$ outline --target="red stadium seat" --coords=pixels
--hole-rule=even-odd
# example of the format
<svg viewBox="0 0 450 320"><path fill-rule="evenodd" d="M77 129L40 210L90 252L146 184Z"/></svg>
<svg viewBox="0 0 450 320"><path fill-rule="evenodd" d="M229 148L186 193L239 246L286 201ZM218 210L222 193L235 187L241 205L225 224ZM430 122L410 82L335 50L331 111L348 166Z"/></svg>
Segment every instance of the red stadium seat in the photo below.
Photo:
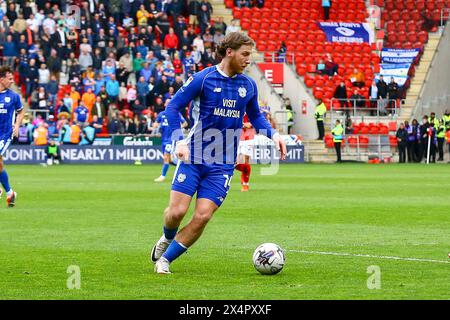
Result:
<svg viewBox="0 0 450 320"><path fill-rule="evenodd" d="M396 131L397 129L397 123L395 121L392 121L388 122L388 130L391 131Z"/></svg>
<svg viewBox="0 0 450 320"><path fill-rule="evenodd" d="M372 126L369 131L370 134L379 134L379 128L376 126Z"/></svg>
<svg viewBox="0 0 450 320"><path fill-rule="evenodd" d="M419 41L423 43L426 43L428 40L428 33L425 31L421 31L420 33L419 31L418 37Z"/></svg>
<svg viewBox="0 0 450 320"><path fill-rule="evenodd" d="M381 134L385 135L389 134L389 130L387 126L383 126L379 127L379 134Z"/></svg>
<svg viewBox="0 0 450 320"><path fill-rule="evenodd" d="M347 140L350 147L355 148L357 147L358 142L358 138L354 136L349 136Z"/></svg>
<svg viewBox="0 0 450 320"><path fill-rule="evenodd" d="M391 148L392 147L396 147L398 145L398 141L396 137L397 136L389 136L389 140Z"/></svg>
<svg viewBox="0 0 450 320"><path fill-rule="evenodd" d="M369 127L367 126L360 126L360 133L363 134L369 134Z"/></svg>
<svg viewBox="0 0 450 320"><path fill-rule="evenodd" d="M314 85L314 79L306 77L305 78L305 84L308 88L312 88Z"/></svg>
<svg viewBox="0 0 450 320"><path fill-rule="evenodd" d="M359 136L359 140L360 148L368 148L369 142L369 138L366 136Z"/></svg>
<svg viewBox="0 0 450 320"><path fill-rule="evenodd" d="M302 76L305 76L306 75L307 71L306 65L298 65L296 69L297 73Z"/></svg>
<svg viewBox="0 0 450 320"><path fill-rule="evenodd" d="M316 71L316 65L314 64L308 64L307 67L307 72L310 73L315 73Z"/></svg>
<svg viewBox="0 0 450 320"><path fill-rule="evenodd" d="M426 7L425 4L425 0L418 0L416 4L415 5L417 10L421 11L422 10Z"/></svg>

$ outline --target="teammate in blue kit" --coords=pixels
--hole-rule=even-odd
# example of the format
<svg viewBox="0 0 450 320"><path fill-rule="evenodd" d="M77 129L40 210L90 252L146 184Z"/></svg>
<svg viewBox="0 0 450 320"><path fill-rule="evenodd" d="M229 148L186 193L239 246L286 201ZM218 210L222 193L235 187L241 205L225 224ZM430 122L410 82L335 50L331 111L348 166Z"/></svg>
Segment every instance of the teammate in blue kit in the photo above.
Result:
<svg viewBox="0 0 450 320"><path fill-rule="evenodd" d="M6 66L1 66L0 69L0 181L7 194L6 202L8 207L13 207L15 204L17 193L10 187L7 173L4 169L3 156L10 144L14 136L18 136L19 128L24 116L24 109L18 94L9 89L13 82L13 74L10 68ZM3 192L0 188L0 198Z"/></svg>
<svg viewBox="0 0 450 320"><path fill-rule="evenodd" d="M171 154L173 150L173 143L170 130L169 125L165 111L163 111L158 114L155 124L155 127L158 127L161 134L162 146L162 151L164 156L163 163L162 172L160 176L153 181L157 182L161 182L165 181L165 178L170 165L171 158ZM187 126L186 120L179 113L179 122L183 128ZM181 139L183 138L181 135Z"/></svg>
<svg viewBox="0 0 450 320"><path fill-rule="evenodd" d="M180 135L179 112L191 102L191 113L194 124L187 138L176 142L175 153L179 160L174 174L168 207L164 211L163 235L151 250L150 258L155 264L155 273L170 274L169 264L186 251L201 235L207 223L226 198L235 166L237 148L241 134L244 114L248 115L250 122L257 132L265 135L273 140L277 149L281 153L280 158L284 161L286 154L286 146L277 133L262 115L259 109L256 83L242 72L249 65L251 53L254 43L251 38L238 32L228 33L217 48L217 53L223 59L219 64L205 69L189 78L172 99L165 111L173 138L177 139ZM191 221L178 232L180 224L189 208L192 198L196 192L197 196L193 217Z"/></svg>

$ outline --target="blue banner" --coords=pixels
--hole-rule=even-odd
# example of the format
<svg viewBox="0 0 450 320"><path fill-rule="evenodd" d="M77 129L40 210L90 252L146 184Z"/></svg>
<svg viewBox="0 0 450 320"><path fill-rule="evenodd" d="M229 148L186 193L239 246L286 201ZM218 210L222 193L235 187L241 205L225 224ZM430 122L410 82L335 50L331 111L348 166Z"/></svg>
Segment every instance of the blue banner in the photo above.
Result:
<svg viewBox="0 0 450 320"><path fill-rule="evenodd" d="M410 64L380 64L380 75L383 75L384 80L388 83L390 82L391 78L392 77L393 77L395 81L399 86L403 86L407 80L408 78L408 74L410 66Z"/></svg>
<svg viewBox="0 0 450 320"><path fill-rule="evenodd" d="M370 43L374 42L373 31L368 23L355 23L333 22L318 22L319 25L326 35L328 42L358 43Z"/></svg>
<svg viewBox="0 0 450 320"><path fill-rule="evenodd" d="M401 64L410 64L414 62L420 51L420 49L401 49L383 48L381 53L382 63Z"/></svg>

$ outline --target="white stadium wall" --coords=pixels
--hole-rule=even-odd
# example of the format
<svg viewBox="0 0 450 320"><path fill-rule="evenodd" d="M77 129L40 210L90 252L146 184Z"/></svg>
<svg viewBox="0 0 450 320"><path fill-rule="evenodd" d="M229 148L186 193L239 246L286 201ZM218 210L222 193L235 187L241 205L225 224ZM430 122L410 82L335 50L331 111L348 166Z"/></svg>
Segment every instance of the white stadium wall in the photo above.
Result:
<svg viewBox="0 0 450 320"><path fill-rule="evenodd" d="M303 139L316 139L318 136L318 131L315 118L314 116L316 103L315 99L309 94L306 87L297 74L288 64L284 64L284 86L283 95L290 99L294 112L295 110L294 124L294 132L302 135Z"/></svg>
<svg viewBox="0 0 450 320"><path fill-rule="evenodd" d="M416 109L412 117L420 118L424 115L434 111L439 118L447 108L450 110L450 23L447 23L444 31L442 35L435 55L426 77L425 82L417 103Z"/></svg>

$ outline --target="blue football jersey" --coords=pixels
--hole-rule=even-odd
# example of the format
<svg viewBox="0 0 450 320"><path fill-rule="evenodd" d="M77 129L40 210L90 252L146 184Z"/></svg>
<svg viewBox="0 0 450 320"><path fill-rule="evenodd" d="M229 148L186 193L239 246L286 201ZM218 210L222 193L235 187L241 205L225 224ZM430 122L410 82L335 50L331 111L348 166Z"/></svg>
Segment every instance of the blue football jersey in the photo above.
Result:
<svg viewBox="0 0 450 320"><path fill-rule="evenodd" d="M159 131L161 134L161 139L163 144L170 143L172 142L171 132L168 121L167 116L165 111L163 111L159 113L157 117L156 122L160 124L159 127ZM187 121L182 117L180 113L178 113L179 117L179 125Z"/></svg>
<svg viewBox="0 0 450 320"><path fill-rule="evenodd" d="M23 108L20 97L18 94L9 89L0 92L0 138L11 138L13 133L13 129L15 122L16 113L21 111Z"/></svg>
<svg viewBox="0 0 450 320"><path fill-rule="evenodd" d="M78 106L75 111L76 114L77 112L77 120L80 122L86 122L88 113L89 112L88 109L84 106Z"/></svg>
<svg viewBox="0 0 450 320"><path fill-rule="evenodd" d="M275 131L261 113L259 108L257 86L253 79L244 74L238 74L232 77L227 76L217 65L205 69L189 78L172 99L166 109L166 113L170 126L171 132L180 128L177 116L179 111L186 107L192 100L191 113L194 124L186 140L189 144L190 148L191 163L204 164L227 164L233 167L237 154L237 148L242 130L243 117L246 112L251 123L258 133L262 133L271 139Z"/></svg>

